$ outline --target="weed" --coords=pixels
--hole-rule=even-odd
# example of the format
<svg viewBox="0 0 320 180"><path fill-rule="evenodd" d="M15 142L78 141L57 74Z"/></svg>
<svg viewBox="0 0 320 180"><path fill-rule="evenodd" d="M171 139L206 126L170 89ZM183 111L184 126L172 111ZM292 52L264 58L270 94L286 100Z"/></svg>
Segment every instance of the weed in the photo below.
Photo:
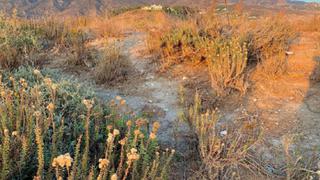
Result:
<svg viewBox="0 0 320 180"><path fill-rule="evenodd" d="M126 79L129 69L129 61L125 56L120 53L120 48L114 44L106 47L102 56L99 60L98 59L97 65L95 68L95 78L97 83L110 83Z"/></svg>

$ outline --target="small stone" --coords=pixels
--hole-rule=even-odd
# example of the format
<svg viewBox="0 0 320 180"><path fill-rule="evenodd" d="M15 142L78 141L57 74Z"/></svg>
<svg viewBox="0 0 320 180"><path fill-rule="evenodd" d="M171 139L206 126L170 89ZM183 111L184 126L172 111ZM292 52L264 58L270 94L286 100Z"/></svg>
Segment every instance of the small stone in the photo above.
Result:
<svg viewBox="0 0 320 180"><path fill-rule="evenodd" d="M185 76L184 75L182 79L184 80L186 80L189 79Z"/></svg>

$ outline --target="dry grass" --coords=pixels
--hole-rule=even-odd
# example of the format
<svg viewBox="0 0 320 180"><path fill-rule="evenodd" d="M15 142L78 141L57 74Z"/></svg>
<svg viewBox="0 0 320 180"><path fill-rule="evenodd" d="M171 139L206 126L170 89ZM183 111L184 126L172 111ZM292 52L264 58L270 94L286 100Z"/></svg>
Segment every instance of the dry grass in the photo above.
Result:
<svg viewBox="0 0 320 180"><path fill-rule="evenodd" d="M247 53L248 55L246 44L241 45L238 39L231 39L230 41L220 40L216 41L216 43L209 48L209 54L213 54L208 57L208 61L209 73L210 74L212 87L217 91L218 95L222 96L222 95L226 94L232 89L238 90L241 94L245 94L248 85L245 80L245 74L247 66Z"/></svg>
<svg viewBox="0 0 320 180"><path fill-rule="evenodd" d="M202 164L199 171L195 173L193 179L241 179L243 171L246 170L254 174L258 174L258 170L260 166L249 153L251 148L259 138L260 131L256 121L247 122L236 126L230 126L230 128L222 129L218 127L219 116L217 111L213 110L209 110L203 113L200 97L196 93L194 105L188 111L185 116L196 135L198 140L198 150L200 154Z"/></svg>
<svg viewBox="0 0 320 180"><path fill-rule="evenodd" d="M121 49L114 44L106 47L101 57L98 61L94 71L95 73L95 79L97 83L107 83L109 84L114 82L118 82L126 79L127 76L130 68L130 64L128 58L121 54L120 50Z"/></svg>
<svg viewBox="0 0 320 180"><path fill-rule="evenodd" d="M213 89L220 95L225 95L229 94L231 88L237 90L243 95L249 87L245 77L250 75L250 71L255 70L268 76L279 76L286 72L288 59L286 55L286 51L290 50L290 46L297 35L285 16L280 15L249 21L248 16L231 13L228 16L216 14L213 12L198 17L194 20L190 20L179 23L174 27L160 36L161 44L158 51L153 47L149 48L154 52L161 52L162 57L161 62L161 68L163 71L177 64L186 63L184 62L196 64L204 62L208 65Z"/></svg>

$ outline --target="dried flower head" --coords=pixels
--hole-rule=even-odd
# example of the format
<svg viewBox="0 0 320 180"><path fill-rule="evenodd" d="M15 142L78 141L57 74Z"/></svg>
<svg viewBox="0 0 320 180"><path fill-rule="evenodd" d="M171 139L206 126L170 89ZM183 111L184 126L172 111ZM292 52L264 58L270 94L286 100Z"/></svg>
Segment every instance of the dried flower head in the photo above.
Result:
<svg viewBox="0 0 320 180"><path fill-rule="evenodd" d="M50 113L53 113L55 109L55 105L53 103L49 103L49 106L48 104L47 108Z"/></svg>
<svg viewBox="0 0 320 180"><path fill-rule="evenodd" d="M40 76L41 76L41 72L39 70L35 69L34 69L33 73L35 74L33 75Z"/></svg>
<svg viewBox="0 0 320 180"><path fill-rule="evenodd" d="M134 133L137 137L140 133L140 130L139 129L135 129L137 130L134 130Z"/></svg>
<svg viewBox="0 0 320 180"><path fill-rule="evenodd" d="M9 130L8 129L4 129L4 135L7 136L9 135Z"/></svg>
<svg viewBox="0 0 320 180"><path fill-rule="evenodd" d="M58 87L57 84L53 83L52 84L51 86L52 90L56 91L57 87Z"/></svg>
<svg viewBox="0 0 320 180"><path fill-rule="evenodd" d="M81 102L84 104L88 110L92 109L93 105L94 101L93 103L93 100L89 100L85 99Z"/></svg>
<svg viewBox="0 0 320 180"><path fill-rule="evenodd" d="M52 163L52 167L56 167L58 166L62 168L64 167L68 167L67 168L71 167L71 165L73 161L73 160L70 155L71 154L67 153L63 155L59 155L58 157L54 158Z"/></svg>
<svg viewBox="0 0 320 180"><path fill-rule="evenodd" d="M126 105L126 100L122 99L121 101L120 99L120 105Z"/></svg>
<svg viewBox="0 0 320 180"><path fill-rule="evenodd" d="M113 132L113 136L116 136L120 134L120 131L118 129L114 129Z"/></svg>
<svg viewBox="0 0 320 180"><path fill-rule="evenodd" d="M156 137L157 137L155 133L152 132L152 134L151 132L149 137L151 141L152 140L156 139Z"/></svg>
<svg viewBox="0 0 320 180"><path fill-rule="evenodd" d="M22 87L26 88L28 85L25 79L21 78L20 78L19 82Z"/></svg>
<svg viewBox="0 0 320 180"><path fill-rule="evenodd" d="M107 142L109 143L113 142L114 138L113 134L111 133L108 134Z"/></svg>
<svg viewBox="0 0 320 180"><path fill-rule="evenodd" d="M153 123L153 130L151 130L155 133L157 133L159 128L160 128L160 123L156 121L156 122Z"/></svg>
<svg viewBox="0 0 320 180"><path fill-rule="evenodd" d="M52 85L52 80L50 78L46 78L43 80L45 84L49 87L53 86Z"/></svg>
<svg viewBox="0 0 320 180"><path fill-rule="evenodd" d="M18 136L18 131L13 131L12 134L12 136Z"/></svg>
<svg viewBox="0 0 320 180"><path fill-rule="evenodd" d="M148 122L146 119L140 118L139 119L135 121L135 124L140 127L147 124Z"/></svg>
<svg viewBox="0 0 320 180"><path fill-rule="evenodd" d="M112 125L107 125L107 129L110 131L113 127Z"/></svg>
<svg viewBox="0 0 320 180"><path fill-rule="evenodd" d="M144 137L144 134L141 133L139 136L140 139L144 139L145 135Z"/></svg>
<svg viewBox="0 0 320 180"><path fill-rule="evenodd" d="M138 153L137 154L137 149L134 148L133 147L127 155L129 163L130 162L134 161L139 160L140 157Z"/></svg>
<svg viewBox="0 0 320 180"><path fill-rule="evenodd" d="M15 80L15 78L11 76L9 78L10 81L14 82Z"/></svg>
<svg viewBox="0 0 320 180"><path fill-rule="evenodd" d="M35 111L34 114L35 117L38 118L41 116L41 112L39 111Z"/></svg>
<svg viewBox="0 0 320 180"><path fill-rule="evenodd" d="M116 100L120 101L121 99L122 101L122 97L120 96L116 96Z"/></svg>
<svg viewBox="0 0 320 180"><path fill-rule="evenodd" d="M111 180L118 180L118 178L117 174L113 174L110 179Z"/></svg>
<svg viewBox="0 0 320 180"><path fill-rule="evenodd" d="M119 141L119 144L123 145L121 146L125 145L125 144L127 140L128 139L124 138L123 139Z"/></svg>
<svg viewBox="0 0 320 180"><path fill-rule="evenodd" d="M126 123L127 126L130 127L132 126L132 121L130 120L129 119Z"/></svg>
<svg viewBox="0 0 320 180"><path fill-rule="evenodd" d="M99 169L103 169L107 168L107 167L109 164L109 160L105 159L99 159Z"/></svg>

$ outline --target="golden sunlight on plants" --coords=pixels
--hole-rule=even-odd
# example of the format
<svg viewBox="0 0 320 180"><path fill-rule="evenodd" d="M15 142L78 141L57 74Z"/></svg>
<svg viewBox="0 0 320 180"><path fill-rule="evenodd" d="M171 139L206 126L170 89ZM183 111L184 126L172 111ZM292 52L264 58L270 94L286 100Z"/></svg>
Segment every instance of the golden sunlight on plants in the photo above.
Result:
<svg viewBox="0 0 320 180"><path fill-rule="evenodd" d="M66 0L38 1L34 0L16 1L0 0L0 179L69 180L83 179L94 180L183 180L188 179L213 180L272 179L303 180L320 179L320 133L320 22L319 3L283 0L265 1L157 0L114 0L78 1Z"/></svg>
<svg viewBox="0 0 320 180"><path fill-rule="evenodd" d="M27 79L16 80L15 75L11 76L6 72L2 74L1 91L1 98L2 104L0 108L1 116L1 152L1 171L2 177L11 178L21 178L50 179L54 177L58 179L80 179L90 177L100 179L105 179L109 177L114 179L141 178L147 179L156 177L163 178L167 176L167 166L175 152L166 151L162 153L157 144L156 134L160 124L155 121L151 134L147 132L148 120L133 116L128 111L128 119L122 117L117 114L118 105L108 107L93 100L84 98L84 94L80 93L75 86L50 79L37 70L27 69ZM124 101L118 106L124 106ZM66 97L70 100L65 101Z"/></svg>

